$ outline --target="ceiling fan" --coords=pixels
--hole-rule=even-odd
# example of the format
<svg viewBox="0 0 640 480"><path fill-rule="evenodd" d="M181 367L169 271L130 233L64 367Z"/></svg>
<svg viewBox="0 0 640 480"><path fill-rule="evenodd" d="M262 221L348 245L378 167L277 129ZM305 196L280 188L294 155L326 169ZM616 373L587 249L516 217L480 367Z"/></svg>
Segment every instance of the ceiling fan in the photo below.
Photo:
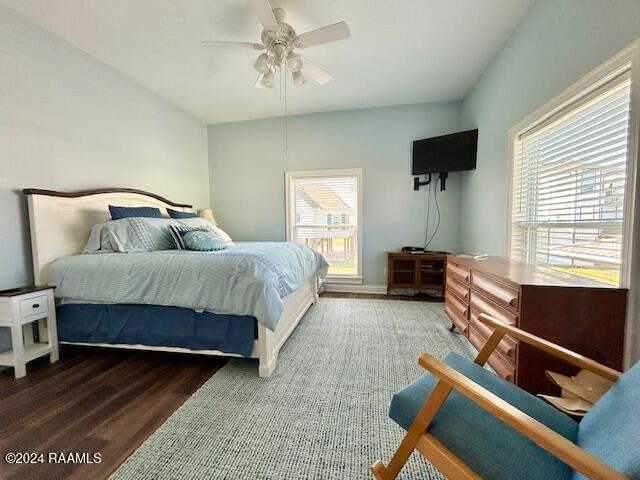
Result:
<svg viewBox="0 0 640 480"><path fill-rule="evenodd" d="M259 88L273 88L276 69L285 67L291 71L294 85L301 86L306 82L305 75L322 85L327 84L331 79L330 75L312 62L298 54L293 50L306 48L322 44L349 38L350 34L347 24L343 21L298 35L292 27L285 22L286 12L280 8L272 8L268 0L250 0L264 28L261 35L261 43L217 41L203 41L203 46L233 49L251 49L260 51L266 50L258 56L253 68L260 73L255 86Z"/></svg>

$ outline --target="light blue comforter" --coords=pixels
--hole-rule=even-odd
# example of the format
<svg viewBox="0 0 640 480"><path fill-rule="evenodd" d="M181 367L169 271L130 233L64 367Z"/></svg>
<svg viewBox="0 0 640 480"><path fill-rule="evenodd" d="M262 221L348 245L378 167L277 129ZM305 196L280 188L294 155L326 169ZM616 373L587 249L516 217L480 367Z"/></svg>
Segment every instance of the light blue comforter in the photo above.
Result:
<svg viewBox="0 0 640 480"><path fill-rule="evenodd" d="M58 259L50 266L48 282L56 287L55 296L66 301L94 303L144 304L182 307L202 311L255 316L259 322L271 330L275 329L284 308L282 298L295 290L314 274L324 279L328 270L328 264L322 255L298 243L264 243L237 243L224 250L212 252L181 251L175 250L144 253L117 253L77 255Z"/></svg>

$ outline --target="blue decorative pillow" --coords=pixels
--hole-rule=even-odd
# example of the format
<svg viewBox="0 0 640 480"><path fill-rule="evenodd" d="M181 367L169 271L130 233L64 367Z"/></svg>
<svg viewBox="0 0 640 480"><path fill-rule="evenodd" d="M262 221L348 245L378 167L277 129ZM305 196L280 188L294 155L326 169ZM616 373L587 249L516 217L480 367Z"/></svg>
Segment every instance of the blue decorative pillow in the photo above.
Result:
<svg viewBox="0 0 640 480"><path fill-rule="evenodd" d="M127 207L108 205L112 220L116 220L124 218L138 217L149 218L163 218L159 208L153 207Z"/></svg>
<svg viewBox="0 0 640 480"><path fill-rule="evenodd" d="M179 211L167 208L167 211L170 217L174 219L194 218L198 217L198 214L191 212L189 212Z"/></svg>
<svg viewBox="0 0 640 480"><path fill-rule="evenodd" d="M189 227L185 226L177 225L169 225L168 228L173 244L175 249L182 250L187 249L183 238L185 234L191 231L200 230L204 230L202 229Z"/></svg>
<svg viewBox="0 0 640 480"><path fill-rule="evenodd" d="M211 231L194 230L188 232L183 235L183 241L187 249L199 251L207 251L220 250L226 248L226 243Z"/></svg>

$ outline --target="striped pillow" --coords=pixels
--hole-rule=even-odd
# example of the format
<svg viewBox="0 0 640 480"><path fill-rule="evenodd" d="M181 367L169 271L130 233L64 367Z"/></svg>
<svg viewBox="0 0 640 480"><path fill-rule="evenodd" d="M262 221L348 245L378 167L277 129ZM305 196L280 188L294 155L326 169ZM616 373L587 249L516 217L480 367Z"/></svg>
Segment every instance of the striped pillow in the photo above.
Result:
<svg viewBox="0 0 640 480"><path fill-rule="evenodd" d="M202 229L183 226L178 226L170 225L168 227L171 238L175 248L179 250L187 250L183 238L185 234L191 231L201 230Z"/></svg>

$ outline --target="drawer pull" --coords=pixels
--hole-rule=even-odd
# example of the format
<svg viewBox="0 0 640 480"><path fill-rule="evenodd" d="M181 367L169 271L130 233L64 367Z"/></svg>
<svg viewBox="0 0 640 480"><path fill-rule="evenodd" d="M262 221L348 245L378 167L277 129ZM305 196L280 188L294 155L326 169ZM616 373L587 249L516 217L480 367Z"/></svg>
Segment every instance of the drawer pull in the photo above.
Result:
<svg viewBox="0 0 640 480"><path fill-rule="evenodd" d="M33 303L32 308L36 309L40 307L40 304L36 304L38 303L34 304Z"/></svg>

